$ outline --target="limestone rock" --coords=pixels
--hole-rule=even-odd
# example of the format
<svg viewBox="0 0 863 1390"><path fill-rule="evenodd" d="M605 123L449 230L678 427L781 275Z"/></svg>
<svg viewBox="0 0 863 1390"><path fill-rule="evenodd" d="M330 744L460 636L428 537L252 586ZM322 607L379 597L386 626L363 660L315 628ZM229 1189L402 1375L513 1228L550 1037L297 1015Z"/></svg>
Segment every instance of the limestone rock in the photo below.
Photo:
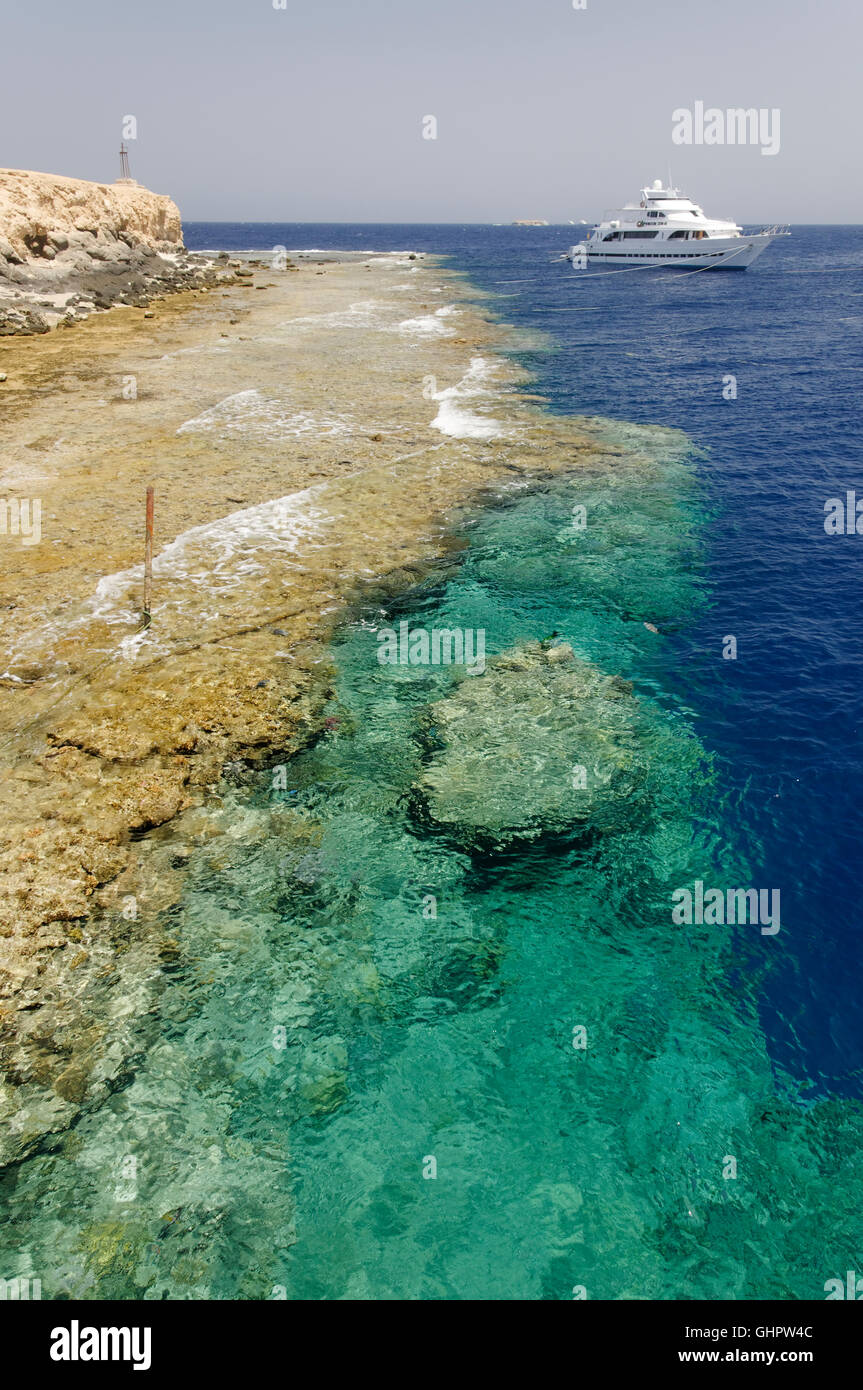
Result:
<svg viewBox="0 0 863 1390"><path fill-rule="evenodd" d="M156 296L215 285L225 274L205 258L185 252L179 211L172 200L135 185L104 185L23 171L0 170L0 335L43 333L58 324L69 326L96 310L119 304L142 306Z"/></svg>
<svg viewBox="0 0 863 1390"><path fill-rule="evenodd" d="M171 199L138 186L108 185L55 175L18 170L0 169L0 226L4 240L21 259L31 258L35 245L50 244L56 252L65 249L63 242L76 228L104 229L116 236L130 231L153 249L159 249L167 242L173 249L182 246L182 230L179 210Z"/></svg>

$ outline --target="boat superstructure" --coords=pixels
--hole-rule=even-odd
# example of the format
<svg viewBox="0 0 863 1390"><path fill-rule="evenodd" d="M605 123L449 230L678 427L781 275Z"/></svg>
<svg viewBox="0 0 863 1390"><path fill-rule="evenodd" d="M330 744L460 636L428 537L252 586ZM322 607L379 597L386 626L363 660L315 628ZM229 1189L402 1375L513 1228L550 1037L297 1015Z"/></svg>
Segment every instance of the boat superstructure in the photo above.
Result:
<svg viewBox="0 0 863 1390"><path fill-rule="evenodd" d="M748 233L734 221L707 217L701 208L675 187L666 186L659 179L641 190L641 201L606 213L583 241L569 250L567 257L576 268L595 262L633 266L638 264L683 265L699 268L747 269L776 237L790 234L785 227L771 227Z"/></svg>

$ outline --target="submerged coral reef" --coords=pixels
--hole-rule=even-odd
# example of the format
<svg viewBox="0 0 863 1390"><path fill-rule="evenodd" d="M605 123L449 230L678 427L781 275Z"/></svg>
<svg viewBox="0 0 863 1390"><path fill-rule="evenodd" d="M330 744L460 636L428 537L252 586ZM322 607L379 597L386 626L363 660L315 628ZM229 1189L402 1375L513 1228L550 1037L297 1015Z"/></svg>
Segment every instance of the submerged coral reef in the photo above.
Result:
<svg viewBox="0 0 863 1390"><path fill-rule="evenodd" d="M632 684L576 657L570 645L535 641L499 655L481 679L462 679L454 691L431 707L423 725L432 750L415 788L429 819L469 844L477 841L506 843L510 839L578 827L600 831L617 828L649 810L652 794L665 783L666 768L657 750L679 767L696 764L699 750L682 730L665 744L648 734L657 719L633 694Z"/></svg>

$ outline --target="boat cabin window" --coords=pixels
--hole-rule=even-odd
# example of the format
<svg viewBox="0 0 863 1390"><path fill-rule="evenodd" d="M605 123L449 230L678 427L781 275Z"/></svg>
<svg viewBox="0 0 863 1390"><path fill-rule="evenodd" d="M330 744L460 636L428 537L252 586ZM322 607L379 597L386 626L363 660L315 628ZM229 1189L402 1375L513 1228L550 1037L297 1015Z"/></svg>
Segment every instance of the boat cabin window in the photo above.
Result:
<svg viewBox="0 0 863 1390"><path fill-rule="evenodd" d="M688 234L684 231L675 231L670 234L669 239L685 239Z"/></svg>
<svg viewBox="0 0 863 1390"><path fill-rule="evenodd" d="M604 242L619 240L621 239L621 233L618 231L607 234L603 238Z"/></svg>
<svg viewBox="0 0 863 1390"><path fill-rule="evenodd" d="M627 231L623 233L624 239L650 239L655 238L659 233L655 230L647 231Z"/></svg>

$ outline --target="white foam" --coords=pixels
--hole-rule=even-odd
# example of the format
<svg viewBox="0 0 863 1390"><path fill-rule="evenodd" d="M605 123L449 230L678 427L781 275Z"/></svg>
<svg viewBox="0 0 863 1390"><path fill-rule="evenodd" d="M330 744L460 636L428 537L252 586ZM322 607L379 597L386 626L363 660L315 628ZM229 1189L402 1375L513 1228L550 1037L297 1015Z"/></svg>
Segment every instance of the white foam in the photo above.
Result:
<svg viewBox="0 0 863 1390"><path fill-rule="evenodd" d="M459 312L452 304L441 308L431 315L418 317L403 321L396 326L394 331L408 335L427 337L449 337L454 336L454 330L448 327L444 321Z"/></svg>
<svg viewBox="0 0 863 1390"><path fill-rule="evenodd" d="M193 355L215 355L228 353L230 348L220 345L203 344L179 349L167 354L163 354L159 360L163 362L169 362L180 356Z"/></svg>
<svg viewBox="0 0 863 1390"><path fill-rule="evenodd" d="M449 437L464 438L492 439L500 436L503 432L498 422L461 408L451 401L442 401L437 415L431 426Z"/></svg>
<svg viewBox="0 0 863 1390"><path fill-rule="evenodd" d="M266 397L257 389L248 389L229 396L179 427L176 434L207 432L215 430L221 433L256 435L269 439L291 436L315 435L331 437L351 433L351 422L344 416L318 416L302 411L288 412L278 401Z"/></svg>
<svg viewBox="0 0 863 1390"><path fill-rule="evenodd" d="M502 436L505 432L500 422L490 416L484 416L463 407L459 402L495 395L482 384L493 376L496 369L493 363L481 357L474 357L466 374L457 385L435 393L433 398L440 403L437 416L431 423L431 427L450 437L463 438L490 439Z"/></svg>
<svg viewBox="0 0 863 1390"><path fill-rule="evenodd" d="M304 255L350 255L358 258L367 259L372 256L377 263L387 264L394 258L410 256L411 251L392 251L384 252L354 247L336 248L294 248L289 250L289 254ZM233 254L262 255L260 251L250 251L248 252L234 252Z"/></svg>
<svg viewBox="0 0 863 1390"><path fill-rule="evenodd" d="M145 632L138 631L143 580L142 564L104 577L76 615L42 623L40 630L16 649L13 660L32 656L35 648L50 652L59 639L76 635L97 624L126 629L115 650L127 660L133 660L143 648L153 652L181 633L216 638L238 604L238 615L249 614L249 582L277 575L281 583L301 547L321 539L330 516L314 504L326 484L316 484L310 488L240 510L182 533L153 559L154 594L153 625Z"/></svg>
<svg viewBox="0 0 863 1390"><path fill-rule="evenodd" d="M326 515L308 506L323 486L319 484L306 490L235 512L182 533L153 559L153 579L187 580L212 596L235 587L239 578L267 568L255 556L255 552L293 554L301 541L317 533ZM121 600L143 577L143 566L139 566L105 577L97 583L89 614L90 619L108 622L126 622L137 612L135 608L122 607Z"/></svg>
<svg viewBox="0 0 863 1390"><path fill-rule="evenodd" d="M310 505L326 485L317 484L306 489L230 513L224 517L188 530L177 537L154 561L154 571L182 573L183 559L193 542L204 542L209 553L216 551L221 560L228 560L242 544L252 543L294 551L301 537L311 534L325 515Z"/></svg>
<svg viewBox="0 0 863 1390"><path fill-rule="evenodd" d="M351 304L347 310L304 316L284 321L292 327L308 325L342 328L383 328L387 326L381 318L379 312L383 301L373 300Z"/></svg>

